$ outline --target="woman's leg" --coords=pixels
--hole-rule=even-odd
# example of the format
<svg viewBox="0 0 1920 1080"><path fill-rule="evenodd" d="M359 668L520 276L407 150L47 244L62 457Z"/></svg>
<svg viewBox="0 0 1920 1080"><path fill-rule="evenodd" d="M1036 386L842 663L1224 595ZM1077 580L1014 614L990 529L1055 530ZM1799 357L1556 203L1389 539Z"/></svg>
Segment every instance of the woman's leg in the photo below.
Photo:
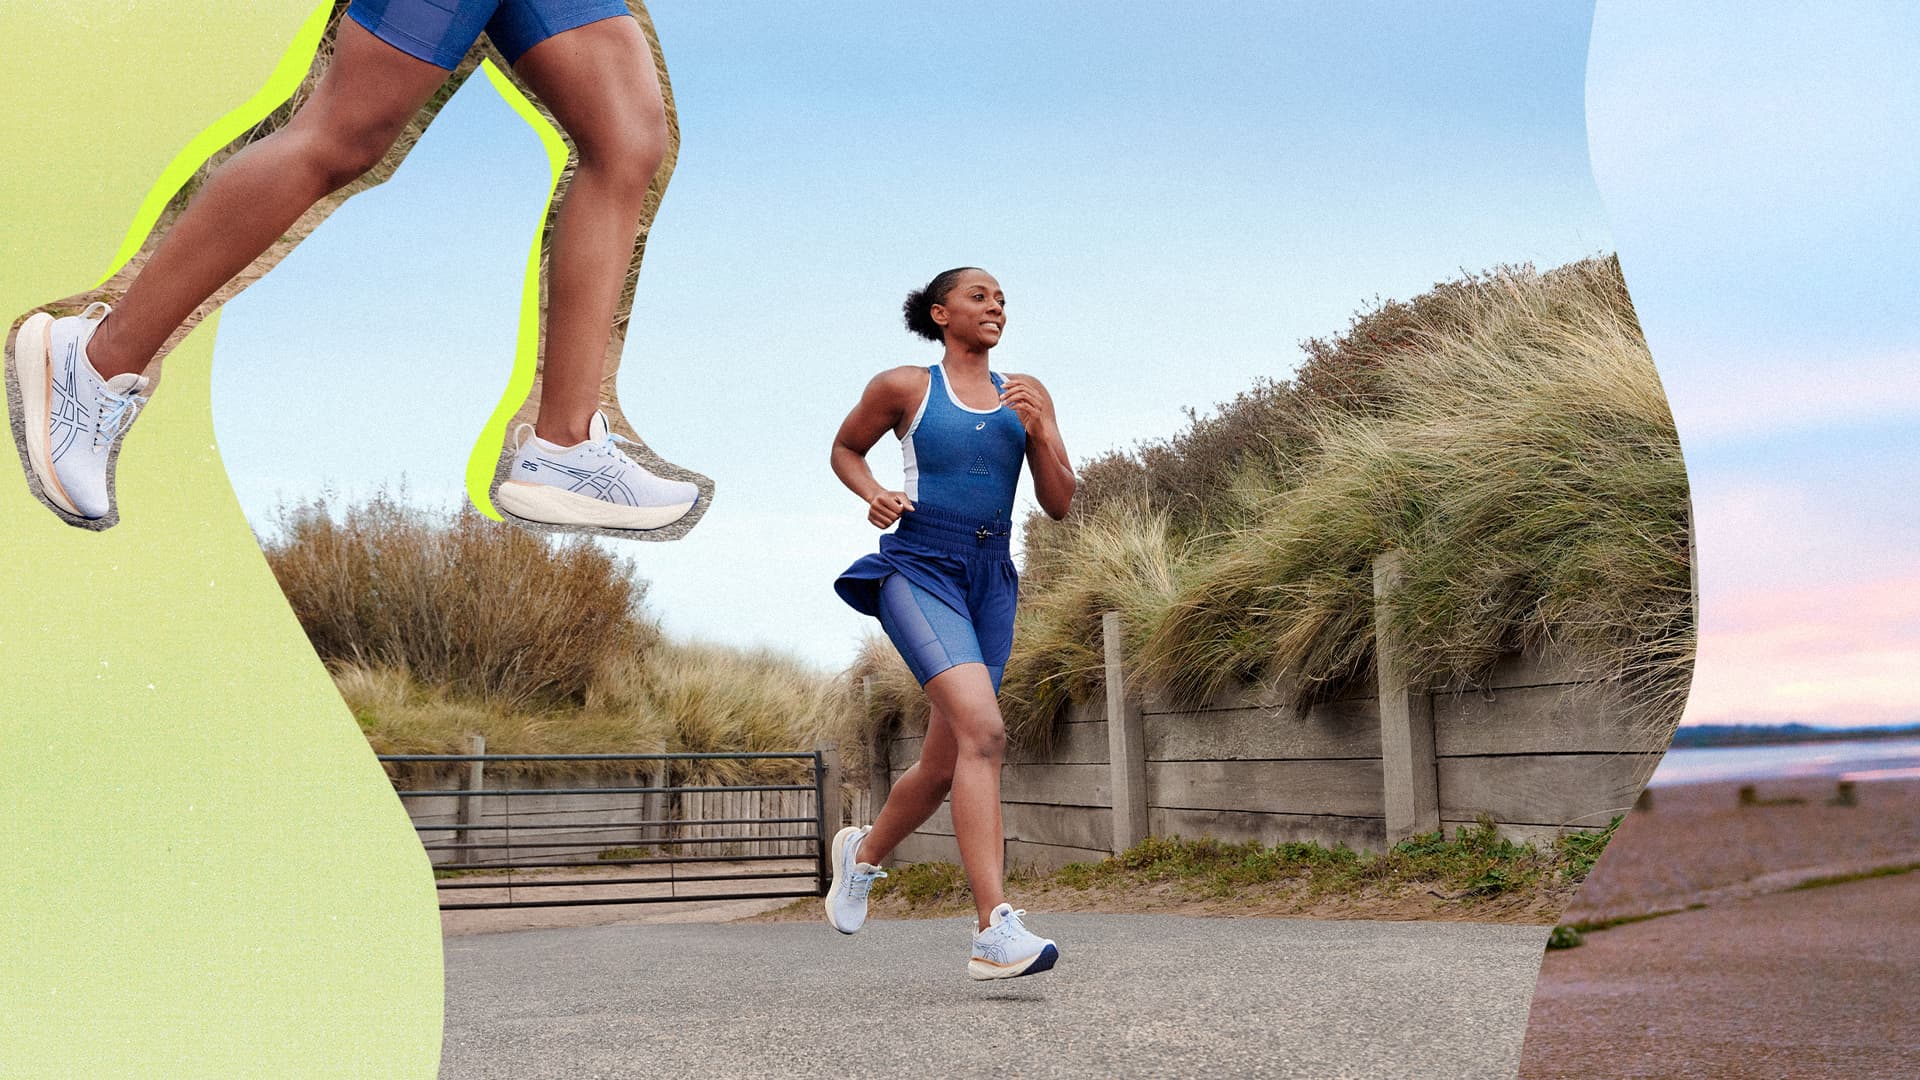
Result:
<svg viewBox="0 0 1920 1080"><path fill-rule="evenodd" d="M987 667L979 663L963 663L947 669L929 680L924 686L937 714L945 718L954 743L951 789L952 816L961 858L976 903L980 929L987 928L990 912L1004 901L1004 839L1000 793L1000 774L1005 742L1005 729Z"/></svg>
<svg viewBox="0 0 1920 1080"><path fill-rule="evenodd" d="M409 121L447 77L448 71L384 43L352 19L340 20L334 56L311 97L280 130L241 151L215 171L162 241L122 298L87 343L87 357L104 379L144 369L171 333L203 302L268 248L314 204L377 164Z"/></svg>
<svg viewBox="0 0 1920 1080"><path fill-rule="evenodd" d="M588 23L539 42L518 59L513 68L543 101L574 144L576 169L557 214L550 251L543 372L536 434L563 447L584 441L598 404L613 321L631 259L648 188L665 155L667 127L653 56L644 33L635 19L623 17Z"/></svg>
<svg viewBox="0 0 1920 1080"><path fill-rule="evenodd" d="M893 785L882 808L856 854L858 861L876 865L884 862L898 844L928 819L948 796L953 776L957 745L950 725L936 708L929 720L920 758Z"/></svg>

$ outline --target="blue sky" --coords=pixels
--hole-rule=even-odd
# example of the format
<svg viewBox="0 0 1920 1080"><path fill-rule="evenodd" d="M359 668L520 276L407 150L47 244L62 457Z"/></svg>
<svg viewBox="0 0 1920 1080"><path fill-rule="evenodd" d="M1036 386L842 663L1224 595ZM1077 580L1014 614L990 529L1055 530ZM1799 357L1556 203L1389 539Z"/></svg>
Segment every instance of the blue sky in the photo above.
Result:
<svg viewBox="0 0 1920 1080"><path fill-rule="evenodd" d="M743 8L661 1L653 9L677 100L684 144L646 259L619 385L621 404L656 450L716 479L716 504L697 531L680 544L616 544L652 583L653 606L675 634L788 649L827 669L845 665L869 624L831 594L830 579L876 541L862 508L826 468L830 435L874 371L938 355L898 326L903 294L950 264L986 265L1008 289L1010 325L995 366L1039 375L1055 393L1068 446L1078 458L1177 431L1187 406L1204 408L1296 363L1299 339L1337 331L1371 297L1412 295L1459 271L1524 260L1551 266L1613 247L1587 163L1582 100L1589 13L1582 5L1489 7L1470 17L1361 8L1284 10L1266 5L1173 10L1162 5L915 7L882 4ZM223 455L249 516L264 522L276 498L406 481L416 498L451 505L466 455L509 370L519 277L545 189L538 145L483 81L463 87L392 182L356 198L223 315L215 372L215 417ZM889 439L871 457L882 479L898 478L898 450Z"/></svg>
<svg viewBox="0 0 1920 1080"><path fill-rule="evenodd" d="M1911 479L1920 473L1920 322L1913 315L1920 270L1920 160L1911 133L1920 129L1920 20L1910 5L1671 5L1607 1L1596 12L1587 97L1593 168L1641 320L1665 383L1687 457L1697 519L1702 603L1701 649L1687 721L1791 721L1862 724L1920 721L1920 519Z"/></svg>

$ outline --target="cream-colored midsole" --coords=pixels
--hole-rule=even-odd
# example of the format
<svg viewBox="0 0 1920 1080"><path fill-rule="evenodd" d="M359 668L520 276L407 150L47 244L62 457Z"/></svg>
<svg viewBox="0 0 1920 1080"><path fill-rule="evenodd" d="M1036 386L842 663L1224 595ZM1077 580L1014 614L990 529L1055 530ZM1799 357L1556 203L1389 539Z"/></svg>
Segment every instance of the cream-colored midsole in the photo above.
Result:
<svg viewBox="0 0 1920 1080"><path fill-rule="evenodd" d="M682 518L694 505L693 501L656 507L637 507L618 505L548 485L508 480L500 485L496 498L501 508L523 519L557 525L578 525L603 528L645 530L660 528Z"/></svg>
<svg viewBox="0 0 1920 1080"><path fill-rule="evenodd" d="M79 516L79 511L63 488L51 462L49 438L50 376L49 333L53 318L42 311L31 316L21 325L14 342L13 359L25 414L25 433L29 462L48 498L69 513Z"/></svg>
<svg viewBox="0 0 1920 1080"><path fill-rule="evenodd" d="M1029 957L1022 961L1010 964L999 964L980 958L969 958L969 974L977 979L993 979L1017 977L1035 962L1040 954L1036 953L1034 957Z"/></svg>

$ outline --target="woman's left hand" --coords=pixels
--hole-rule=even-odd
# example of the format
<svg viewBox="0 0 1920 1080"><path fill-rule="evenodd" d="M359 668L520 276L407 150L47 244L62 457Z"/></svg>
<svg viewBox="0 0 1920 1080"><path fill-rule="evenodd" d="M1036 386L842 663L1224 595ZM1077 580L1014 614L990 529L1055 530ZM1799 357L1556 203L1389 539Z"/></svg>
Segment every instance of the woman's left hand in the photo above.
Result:
<svg viewBox="0 0 1920 1080"><path fill-rule="evenodd" d="M1000 399L1003 404L1013 409L1029 434L1036 435L1049 428L1054 422L1054 408L1050 397L1037 382L1017 376L1010 376L1004 379Z"/></svg>

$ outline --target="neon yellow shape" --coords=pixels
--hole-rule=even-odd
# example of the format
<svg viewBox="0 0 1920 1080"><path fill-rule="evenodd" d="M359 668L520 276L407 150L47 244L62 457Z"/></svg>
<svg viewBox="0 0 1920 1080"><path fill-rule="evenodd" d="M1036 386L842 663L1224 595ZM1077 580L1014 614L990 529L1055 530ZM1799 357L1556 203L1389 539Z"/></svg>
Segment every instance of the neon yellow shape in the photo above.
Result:
<svg viewBox="0 0 1920 1080"><path fill-rule="evenodd" d="M503 396L486 423L469 458L466 473L467 494L477 510L489 519L502 520L502 516L491 502L489 492L506 435L506 425L529 397L537 371L540 318L540 272L542 237L557 186L569 158L569 149L557 129L545 118L512 80L489 60L479 65L503 100L527 123L539 138L549 160L551 175L549 190L542 209L541 223L533 238L523 290L521 316L513 370Z"/></svg>
<svg viewBox="0 0 1920 1080"><path fill-rule="evenodd" d="M141 204L106 273L92 287L103 285L138 252L170 200L205 161L256 124L293 95L312 64L332 9L331 0L322 0L308 16L284 56L259 91L192 139L162 172Z"/></svg>

